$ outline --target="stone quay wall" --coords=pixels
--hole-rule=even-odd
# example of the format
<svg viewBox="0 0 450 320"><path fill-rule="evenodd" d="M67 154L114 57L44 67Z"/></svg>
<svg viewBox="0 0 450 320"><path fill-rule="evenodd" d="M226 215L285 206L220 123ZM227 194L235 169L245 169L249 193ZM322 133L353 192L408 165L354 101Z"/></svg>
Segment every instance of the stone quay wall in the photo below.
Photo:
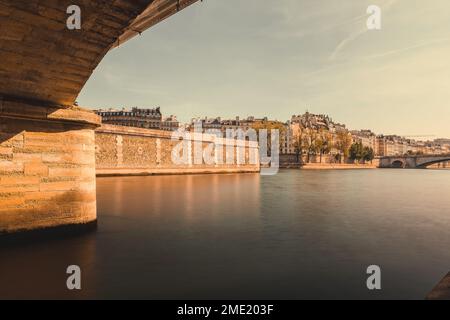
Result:
<svg viewBox="0 0 450 320"><path fill-rule="evenodd" d="M167 131L146 129L109 125L104 124L95 131L96 149L96 171L98 176L142 175L163 174L193 174L216 173L248 173L260 171L259 148L257 142L242 141L220 138L205 134L191 134L190 139L182 140L172 139L172 133ZM180 164L173 161L173 151L183 143L187 147L188 161ZM214 161L204 160L201 154L201 162L195 160L195 154L199 150L203 153L209 153ZM234 145L232 153L226 145ZM239 162L237 158L246 160ZM233 161L227 160L231 157Z"/></svg>
<svg viewBox="0 0 450 320"><path fill-rule="evenodd" d="M299 163L300 158L295 154L280 154L280 168L291 168L314 169L355 169L372 168L376 168L380 167L380 159L376 158L370 162L364 163L356 163L353 161L349 160L343 163L339 163L334 160L332 156L328 155L322 155L322 161L320 161L320 156L318 155L309 157L311 162L307 163L307 156L303 154L302 158L303 164Z"/></svg>

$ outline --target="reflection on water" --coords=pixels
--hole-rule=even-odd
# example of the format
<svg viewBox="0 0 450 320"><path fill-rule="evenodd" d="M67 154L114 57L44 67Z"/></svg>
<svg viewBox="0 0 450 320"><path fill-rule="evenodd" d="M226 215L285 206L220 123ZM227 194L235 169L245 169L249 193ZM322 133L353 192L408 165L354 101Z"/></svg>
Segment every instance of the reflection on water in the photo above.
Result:
<svg viewBox="0 0 450 320"><path fill-rule="evenodd" d="M286 170L273 177L254 174L102 178L97 180L99 216L98 231L87 234L37 243L0 247L0 298L6 298L175 298L292 298L423 298L442 276L450 270L450 196L450 171L428 170L308 171ZM73 263L81 266L83 279L81 292L68 292L65 288L65 268ZM366 267L372 264L381 265L383 291L370 293L366 288Z"/></svg>

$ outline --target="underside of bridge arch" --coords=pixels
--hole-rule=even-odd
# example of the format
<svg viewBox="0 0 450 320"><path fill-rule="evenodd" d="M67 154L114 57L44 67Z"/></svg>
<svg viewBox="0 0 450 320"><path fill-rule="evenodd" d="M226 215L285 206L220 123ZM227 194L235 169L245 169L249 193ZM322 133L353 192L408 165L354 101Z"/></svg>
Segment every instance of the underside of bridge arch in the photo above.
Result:
<svg viewBox="0 0 450 320"><path fill-rule="evenodd" d="M444 158L427 162L419 164L417 167L418 168L426 168L435 164L450 162L450 157L448 158Z"/></svg>
<svg viewBox="0 0 450 320"><path fill-rule="evenodd" d="M392 162L391 167L394 168L404 168L405 166L404 162L400 160L396 160Z"/></svg>
<svg viewBox="0 0 450 320"><path fill-rule="evenodd" d="M96 221L95 170L95 151L94 130L100 123L99 117L88 111L74 106L75 100L94 70L109 50L116 47L164 19L198 0L0 0L0 234L18 231L72 224L82 224ZM75 3L81 10L81 30L68 30L66 22L68 17L67 8Z"/></svg>

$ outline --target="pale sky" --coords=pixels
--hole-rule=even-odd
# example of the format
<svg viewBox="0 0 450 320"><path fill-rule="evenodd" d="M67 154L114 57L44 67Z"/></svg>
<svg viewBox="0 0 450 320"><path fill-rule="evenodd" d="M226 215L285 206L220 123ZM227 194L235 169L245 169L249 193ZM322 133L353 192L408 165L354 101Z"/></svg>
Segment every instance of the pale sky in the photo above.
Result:
<svg viewBox="0 0 450 320"><path fill-rule="evenodd" d="M91 108L151 107L160 106L164 115L176 114L183 123L200 116L229 118L255 116L287 121L294 114L300 114L306 111L329 114L335 121L345 123L351 129L372 129L377 133L409 135L434 135L450 138L450 0L445 0L212 0L204 0L184 10L109 53L96 70L78 99L79 105ZM370 31L366 28L367 7L372 4L382 7L382 30Z"/></svg>

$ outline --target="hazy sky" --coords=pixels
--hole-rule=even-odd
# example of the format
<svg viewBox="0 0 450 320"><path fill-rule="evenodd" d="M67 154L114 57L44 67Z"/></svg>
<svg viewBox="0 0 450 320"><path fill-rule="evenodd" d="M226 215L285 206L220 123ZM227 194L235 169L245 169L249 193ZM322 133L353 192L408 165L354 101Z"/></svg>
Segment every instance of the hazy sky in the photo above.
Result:
<svg viewBox="0 0 450 320"><path fill-rule="evenodd" d="M78 99L80 105L95 108L107 107L160 106L164 115L175 114L183 121L200 116L245 117L249 115L284 120L308 110L315 113L327 113L335 120L346 124L353 129L371 128L378 133L410 135L434 134L440 137L450 137L450 0L444 0L237 0L204 0L177 14L109 53L94 73ZM372 4L382 7L382 29L378 31L367 31L367 7Z"/></svg>

